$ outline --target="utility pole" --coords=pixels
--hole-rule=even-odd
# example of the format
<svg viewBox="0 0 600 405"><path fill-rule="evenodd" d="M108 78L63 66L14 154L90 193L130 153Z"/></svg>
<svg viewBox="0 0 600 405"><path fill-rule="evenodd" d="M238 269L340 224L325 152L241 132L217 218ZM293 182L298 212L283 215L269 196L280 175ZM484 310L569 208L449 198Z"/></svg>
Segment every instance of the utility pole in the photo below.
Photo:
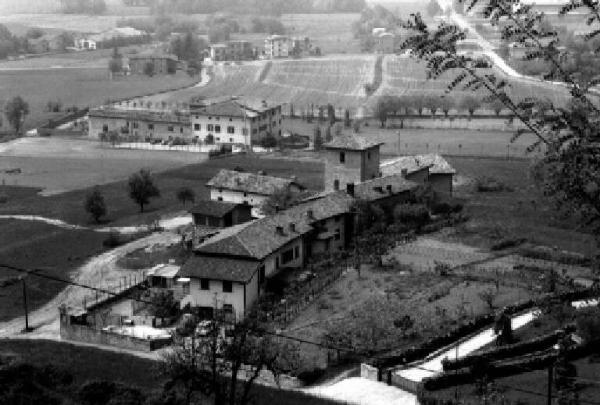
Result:
<svg viewBox="0 0 600 405"><path fill-rule="evenodd" d="M553 370L553 365L548 366L548 373L547 392L547 405L552 405L552 390Z"/></svg>
<svg viewBox="0 0 600 405"><path fill-rule="evenodd" d="M25 277L21 277L22 284L23 300L25 315L25 327L24 332L29 332L33 330L29 327L28 311L27 294L27 291Z"/></svg>

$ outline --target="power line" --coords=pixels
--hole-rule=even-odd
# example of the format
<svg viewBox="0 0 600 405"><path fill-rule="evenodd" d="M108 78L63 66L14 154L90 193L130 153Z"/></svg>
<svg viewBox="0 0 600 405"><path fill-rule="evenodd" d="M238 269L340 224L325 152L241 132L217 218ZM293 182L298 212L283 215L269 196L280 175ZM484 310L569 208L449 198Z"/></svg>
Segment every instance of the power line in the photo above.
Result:
<svg viewBox="0 0 600 405"><path fill-rule="evenodd" d="M42 269L28 269L0 263L0 267L38 277L78 287L113 296L120 296L120 294L112 291L101 288L99 288L49 275L41 273ZM338 347L292 336L270 331L263 328L251 327L245 326L245 328L258 334L262 334L282 338L300 343L302 343L317 346L325 349L361 355L365 354L352 348ZM128 298L133 301L153 305L152 301L139 298ZM240 326L239 324L230 321L222 320L222 323L232 326Z"/></svg>

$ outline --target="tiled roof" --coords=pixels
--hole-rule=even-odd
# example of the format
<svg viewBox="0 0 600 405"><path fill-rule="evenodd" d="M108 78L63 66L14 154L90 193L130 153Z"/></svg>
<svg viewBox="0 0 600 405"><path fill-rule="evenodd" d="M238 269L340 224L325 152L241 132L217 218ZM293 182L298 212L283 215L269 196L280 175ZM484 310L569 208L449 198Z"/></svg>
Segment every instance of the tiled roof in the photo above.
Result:
<svg viewBox="0 0 600 405"><path fill-rule="evenodd" d="M255 117L259 113L271 110L279 107L279 105L269 105L266 101L249 98L239 99L241 98L236 98L205 100L206 99L192 98L191 103L195 107L194 114L200 114L212 116L222 116L243 118L244 116L249 117Z"/></svg>
<svg viewBox="0 0 600 405"><path fill-rule="evenodd" d="M294 180L245 172L239 172L230 170L222 169L206 184L210 187L220 188L264 195L271 195L283 188L288 187L292 184L297 184Z"/></svg>
<svg viewBox="0 0 600 405"><path fill-rule="evenodd" d="M323 145L325 148L334 149L363 150L366 150L383 144L383 142L374 141L352 133L345 133L334 137L333 140Z"/></svg>
<svg viewBox="0 0 600 405"><path fill-rule="evenodd" d="M197 203L189 212L193 214L197 214L210 216L217 217L222 217L228 213L234 210L239 204L221 201L207 200L202 200Z"/></svg>
<svg viewBox="0 0 600 405"><path fill-rule="evenodd" d="M402 169L407 169L409 173L415 171L419 170L419 168L429 167L429 172L432 174L455 174L456 172L454 168L440 155L436 154L429 154L425 155L405 156L382 162L380 167L381 171L384 175L398 174L401 173Z"/></svg>
<svg viewBox="0 0 600 405"><path fill-rule="evenodd" d="M354 194L356 198L369 201L376 201L394 194L410 191L415 189L420 186L417 183L407 180L401 174L397 174L378 178L360 183L354 185ZM391 190L387 188L391 185Z"/></svg>
<svg viewBox="0 0 600 405"><path fill-rule="evenodd" d="M162 123L171 123L186 126L191 126L188 114L182 114L178 115L170 113L145 110L132 110L112 108L98 108L90 110L88 115L91 117L105 118L122 119L137 121L142 121Z"/></svg>
<svg viewBox="0 0 600 405"><path fill-rule="evenodd" d="M211 255L226 255L242 257L248 257L260 260L297 238L313 229L312 224L317 221L348 213L354 199L344 192L336 192L317 199L309 200L288 209L267 217L227 229L197 247L196 252Z"/></svg>
<svg viewBox="0 0 600 405"><path fill-rule="evenodd" d="M259 266L260 262L252 260L247 260L230 258L199 255L193 255L182 267L178 274L179 277L202 278L217 280L221 280L245 283L250 281Z"/></svg>

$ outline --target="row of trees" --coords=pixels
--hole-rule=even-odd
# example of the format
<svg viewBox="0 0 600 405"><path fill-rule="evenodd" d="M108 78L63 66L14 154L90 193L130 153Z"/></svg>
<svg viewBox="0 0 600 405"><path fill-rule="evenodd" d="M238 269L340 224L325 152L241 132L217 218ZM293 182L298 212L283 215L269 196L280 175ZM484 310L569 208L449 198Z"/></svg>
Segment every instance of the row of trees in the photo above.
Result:
<svg viewBox="0 0 600 405"><path fill-rule="evenodd" d="M100 15L105 13L107 7L105 0L61 0L61 9L63 13L72 14L85 14Z"/></svg>
<svg viewBox="0 0 600 405"><path fill-rule="evenodd" d="M380 121L383 128L389 116L405 115L409 115L413 114L421 116L427 111L432 115L442 112L447 118L452 110L459 110L466 111L472 117L477 110L484 108L494 111L495 115L500 115L504 108L504 104L498 100L485 101L480 97L468 94L457 99L449 96L430 96L419 94L414 95L394 96L386 96L382 97L378 100L374 111L375 115Z"/></svg>

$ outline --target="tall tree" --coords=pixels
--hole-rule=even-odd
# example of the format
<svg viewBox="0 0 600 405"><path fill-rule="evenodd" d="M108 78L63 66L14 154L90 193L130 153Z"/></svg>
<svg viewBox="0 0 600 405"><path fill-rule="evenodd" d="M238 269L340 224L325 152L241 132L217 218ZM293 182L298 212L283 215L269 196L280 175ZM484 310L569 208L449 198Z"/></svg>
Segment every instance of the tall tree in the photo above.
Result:
<svg viewBox="0 0 600 405"><path fill-rule="evenodd" d="M12 99L6 103L4 110L5 115L8 121L13 128L16 133L20 135L23 124L25 118L29 113L29 107L28 103L23 100L20 96L17 96Z"/></svg>
<svg viewBox="0 0 600 405"><path fill-rule="evenodd" d="M176 193L177 198L183 205L185 208L186 203L189 202L193 203L195 200L195 194L193 190L191 188L187 187L183 187L179 189L178 189Z"/></svg>
<svg viewBox="0 0 600 405"><path fill-rule="evenodd" d="M151 198L160 197L160 190L155 185L149 171L143 169L129 177L128 185L130 198L136 202L140 207L140 212L144 212L144 206L149 204Z"/></svg>
<svg viewBox="0 0 600 405"><path fill-rule="evenodd" d="M96 223L99 223L101 218L106 215L107 211L105 200L103 195L98 187L95 187L91 193L87 195L84 206L85 210L90 214Z"/></svg>

